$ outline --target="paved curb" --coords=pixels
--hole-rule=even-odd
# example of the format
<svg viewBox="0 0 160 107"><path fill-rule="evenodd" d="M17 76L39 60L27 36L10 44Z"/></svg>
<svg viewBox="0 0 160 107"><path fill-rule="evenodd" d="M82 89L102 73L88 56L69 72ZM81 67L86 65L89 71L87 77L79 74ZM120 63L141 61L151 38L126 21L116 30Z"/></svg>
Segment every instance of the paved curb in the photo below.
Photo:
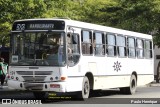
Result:
<svg viewBox="0 0 160 107"><path fill-rule="evenodd" d="M22 91L14 89L8 88L8 86L3 86L3 89L0 89L0 99L4 98L11 95L20 95L26 93L28 93L28 91Z"/></svg>
<svg viewBox="0 0 160 107"><path fill-rule="evenodd" d="M155 83L150 83L149 86L154 87L160 87L160 83L157 83L153 82Z"/></svg>
<svg viewBox="0 0 160 107"><path fill-rule="evenodd" d="M151 87L160 87L160 83L157 83L155 79L154 81L146 85L146 86Z"/></svg>

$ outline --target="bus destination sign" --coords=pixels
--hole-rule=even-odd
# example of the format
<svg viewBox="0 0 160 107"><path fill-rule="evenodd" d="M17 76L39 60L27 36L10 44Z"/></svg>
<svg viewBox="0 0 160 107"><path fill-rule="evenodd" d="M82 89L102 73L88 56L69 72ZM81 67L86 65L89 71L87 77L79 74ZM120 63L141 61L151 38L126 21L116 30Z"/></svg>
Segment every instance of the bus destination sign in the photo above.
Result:
<svg viewBox="0 0 160 107"><path fill-rule="evenodd" d="M36 20L34 21L23 21L15 22L13 25L12 31L16 31L29 30L64 30L65 26L65 25L64 21L58 21L44 20L46 21L42 20L37 20L39 21Z"/></svg>
<svg viewBox="0 0 160 107"><path fill-rule="evenodd" d="M30 24L29 27L29 29L54 29L54 24Z"/></svg>

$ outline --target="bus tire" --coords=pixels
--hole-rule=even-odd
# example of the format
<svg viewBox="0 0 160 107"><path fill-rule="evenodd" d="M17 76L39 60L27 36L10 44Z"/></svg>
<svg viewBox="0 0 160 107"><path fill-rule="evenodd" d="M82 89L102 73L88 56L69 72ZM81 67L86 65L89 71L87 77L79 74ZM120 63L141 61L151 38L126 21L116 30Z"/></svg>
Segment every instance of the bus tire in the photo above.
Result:
<svg viewBox="0 0 160 107"><path fill-rule="evenodd" d="M137 84L137 80L135 75L132 75L130 79L130 85L131 86L127 87L120 88L120 92L124 94L131 94L131 95L135 93L136 92Z"/></svg>
<svg viewBox="0 0 160 107"><path fill-rule="evenodd" d="M47 97L47 92L33 92L35 98L41 100L45 100Z"/></svg>
<svg viewBox="0 0 160 107"><path fill-rule="evenodd" d="M83 80L82 87L82 92L81 90L78 96L81 100L85 100L89 98L90 90L90 85L89 80L87 76L85 76Z"/></svg>

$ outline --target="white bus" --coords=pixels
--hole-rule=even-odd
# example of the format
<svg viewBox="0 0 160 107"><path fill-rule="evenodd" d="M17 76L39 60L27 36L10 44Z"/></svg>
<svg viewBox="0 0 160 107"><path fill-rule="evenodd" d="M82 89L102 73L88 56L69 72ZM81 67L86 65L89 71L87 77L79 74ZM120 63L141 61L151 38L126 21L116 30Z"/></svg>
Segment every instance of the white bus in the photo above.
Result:
<svg viewBox="0 0 160 107"><path fill-rule="evenodd" d="M154 67L152 36L150 35L133 32L109 27L77 21L68 19L27 19L23 20L18 20L14 22L11 33L11 48L9 72L10 77L8 81L8 86L16 89L23 90L28 90L33 91L35 97L39 98L44 96L46 92L52 92L63 93L76 92L78 96L83 99L88 98L91 91L93 90L97 90L115 88L119 88L123 93L128 94L134 94L137 86L148 84L154 80L153 65Z"/></svg>

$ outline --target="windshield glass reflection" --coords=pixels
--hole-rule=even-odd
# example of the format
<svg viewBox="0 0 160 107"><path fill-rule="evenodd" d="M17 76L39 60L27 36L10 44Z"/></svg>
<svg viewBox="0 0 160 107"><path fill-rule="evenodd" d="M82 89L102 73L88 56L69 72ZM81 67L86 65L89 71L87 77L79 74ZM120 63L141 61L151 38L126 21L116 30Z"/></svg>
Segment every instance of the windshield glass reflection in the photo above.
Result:
<svg viewBox="0 0 160 107"><path fill-rule="evenodd" d="M46 32L48 33L40 32L37 33L35 32L31 33L14 33L12 39L12 50L11 61L11 65L31 65L54 66L64 66L66 62L65 48L64 43L65 45L64 39L65 41L64 36L65 34L61 32Z"/></svg>

